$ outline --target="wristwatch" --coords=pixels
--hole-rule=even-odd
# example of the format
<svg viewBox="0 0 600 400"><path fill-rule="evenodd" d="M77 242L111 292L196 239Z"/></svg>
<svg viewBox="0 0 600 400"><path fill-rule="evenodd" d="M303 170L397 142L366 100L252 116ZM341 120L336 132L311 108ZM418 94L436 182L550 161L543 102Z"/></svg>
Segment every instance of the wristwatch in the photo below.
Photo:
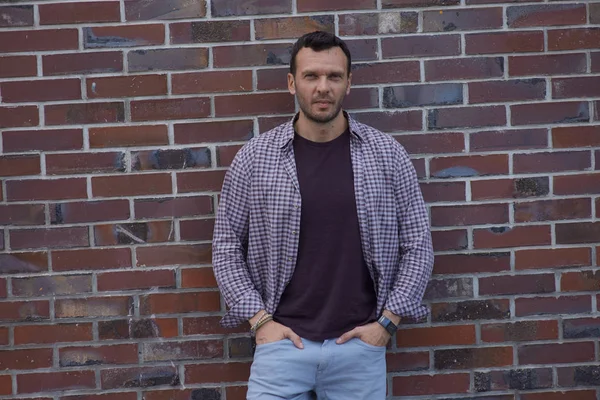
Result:
<svg viewBox="0 0 600 400"><path fill-rule="evenodd" d="M398 328L393 322L386 317L382 315L378 320L377 322L392 336L395 334Z"/></svg>

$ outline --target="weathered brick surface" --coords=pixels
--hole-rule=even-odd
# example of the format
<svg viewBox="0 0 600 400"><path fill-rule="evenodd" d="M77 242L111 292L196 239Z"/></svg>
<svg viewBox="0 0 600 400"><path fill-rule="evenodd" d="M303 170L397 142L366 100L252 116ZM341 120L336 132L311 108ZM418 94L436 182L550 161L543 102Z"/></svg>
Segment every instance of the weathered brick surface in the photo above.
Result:
<svg viewBox="0 0 600 400"><path fill-rule="evenodd" d="M293 38L318 28L346 39L353 56L352 89L343 106L357 119L392 135L410 154L431 216L435 267L424 297L431 314L423 321L406 321L387 350L389 396L396 398L506 400L596 400L598 393L600 218L600 5L593 1L453 0L147 0L39 1L27 0L0 4L0 377L0 395L8 399L111 400L244 400L252 353L246 325L228 330L217 325L225 309L211 266L211 242L222 181L236 154L249 139L290 119L297 108L286 82Z"/></svg>

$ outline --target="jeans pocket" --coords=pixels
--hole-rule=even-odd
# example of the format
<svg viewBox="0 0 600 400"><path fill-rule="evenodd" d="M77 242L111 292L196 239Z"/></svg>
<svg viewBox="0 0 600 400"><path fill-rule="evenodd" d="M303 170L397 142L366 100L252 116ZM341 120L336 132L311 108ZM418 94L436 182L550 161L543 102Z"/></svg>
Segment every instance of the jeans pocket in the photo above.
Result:
<svg viewBox="0 0 600 400"><path fill-rule="evenodd" d="M365 342L359 338L354 338L353 341L358 344L370 350L376 351L380 351L385 352L386 348L386 346L376 346Z"/></svg>

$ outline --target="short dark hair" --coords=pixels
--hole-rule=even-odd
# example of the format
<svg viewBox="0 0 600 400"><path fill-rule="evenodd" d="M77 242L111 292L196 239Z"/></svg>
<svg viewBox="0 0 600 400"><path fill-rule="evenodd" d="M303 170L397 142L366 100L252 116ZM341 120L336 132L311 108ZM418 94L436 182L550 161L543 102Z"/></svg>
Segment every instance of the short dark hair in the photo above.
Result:
<svg viewBox="0 0 600 400"><path fill-rule="evenodd" d="M346 44L343 40L331 33L320 31L317 31L305 34L297 40L292 49L290 64L290 73L295 76L296 68L296 57L299 51L303 48L309 48L317 52L320 51L327 50L334 47L339 47L345 53L347 60L347 72L349 75L351 68L351 54Z"/></svg>

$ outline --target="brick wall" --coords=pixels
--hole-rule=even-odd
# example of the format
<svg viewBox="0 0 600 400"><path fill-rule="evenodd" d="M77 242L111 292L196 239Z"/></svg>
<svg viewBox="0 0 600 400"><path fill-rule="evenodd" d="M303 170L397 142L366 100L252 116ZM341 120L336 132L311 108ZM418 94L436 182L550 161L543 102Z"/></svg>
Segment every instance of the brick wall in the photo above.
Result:
<svg viewBox="0 0 600 400"><path fill-rule="evenodd" d="M0 397L64 400L243 400L251 357L247 327L226 331L216 324L224 309L210 266L210 244L217 198L224 173L239 147L251 137L286 120L294 113L294 100L284 89L292 39L317 28L345 37L354 54L354 88L345 105L357 118L395 136L412 154L431 213L436 255L435 273L426 296L432 310L427 322L405 326L389 350L389 394L400 398L507 400L599 400L600 286L600 3L583 1L413 0L124 0L91 2L9 1L0 7L0 177Z"/></svg>

